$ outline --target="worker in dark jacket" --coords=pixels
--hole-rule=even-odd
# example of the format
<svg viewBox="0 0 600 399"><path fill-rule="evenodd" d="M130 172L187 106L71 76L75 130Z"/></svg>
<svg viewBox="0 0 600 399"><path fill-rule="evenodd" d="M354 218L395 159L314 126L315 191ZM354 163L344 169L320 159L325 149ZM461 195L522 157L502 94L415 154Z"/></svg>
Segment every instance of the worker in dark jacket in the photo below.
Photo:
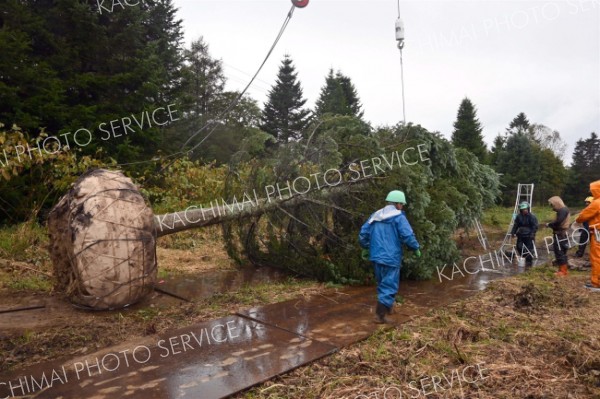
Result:
<svg viewBox="0 0 600 399"><path fill-rule="evenodd" d="M363 249L368 249L369 259L374 265L377 284L378 303L376 309L377 323L386 323L385 315L389 313L395 301L395 297L399 288L400 271L403 254L402 246L405 244L416 252L417 257L421 256L420 247L415 237L412 229L402 209L406 203L405 194L401 191L395 190L390 192L386 198L388 205L372 214L368 220L361 228L359 235L359 243Z"/></svg>
<svg viewBox="0 0 600 399"><path fill-rule="evenodd" d="M583 225L583 229L581 229L581 233L579 237L579 243L577 251L574 256L580 258L584 256L585 250L590 239L589 230L589 223L584 221ZM594 198L590 196L585 199L585 206L588 207L594 199Z"/></svg>
<svg viewBox="0 0 600 399"><path fill-rule="evenodd" d="M522 202L519 206L519 213L516 217L513 226L512 235L517 237L517 249L520 256L526 258L526 266L531 266L533 261L533 255L535 251L534 246L534 239L538 229L538 220L531 212L530 206L528 202Z"/></svg>
<svg viewBox="0 0 600 399"><path fill-rule="evenodd" d="M567 251L569 247L568 235L567 233L570 226L570 212L560 197L554 196L547 201L556 213L556 219L552 222L545 225L548 227L553 229L553 250L555 254L556 262L559 267L559 271L555 274L558 276L568 276L568 264Z"/></svg>

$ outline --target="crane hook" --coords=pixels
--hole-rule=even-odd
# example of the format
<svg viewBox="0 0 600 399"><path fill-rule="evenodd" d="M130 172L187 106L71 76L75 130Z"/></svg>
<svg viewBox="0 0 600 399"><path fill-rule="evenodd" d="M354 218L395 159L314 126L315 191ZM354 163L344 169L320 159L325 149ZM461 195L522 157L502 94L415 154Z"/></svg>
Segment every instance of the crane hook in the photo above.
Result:
<svg viewBox="0 0 600 399"><path fill-rule="evenodd" d="M293 5L298 8L303 8L307 6L309 2L309 0L292 0Z"/></svg>

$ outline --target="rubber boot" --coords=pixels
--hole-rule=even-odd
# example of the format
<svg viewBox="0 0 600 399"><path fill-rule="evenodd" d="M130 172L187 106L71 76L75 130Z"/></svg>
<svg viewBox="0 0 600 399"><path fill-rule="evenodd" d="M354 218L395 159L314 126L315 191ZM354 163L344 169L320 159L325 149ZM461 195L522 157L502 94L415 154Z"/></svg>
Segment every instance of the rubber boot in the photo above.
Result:
<svg viewBox="0 0 600 399"><path fill-rule="evenodd" d="M381 303L379 302L377 303L376 312L376 323L379 324L383 324L388 323L388 321L385 317L388 312L389 312L389 308Z"/></svg>
<svg viewBox="0 0 600 399"><path fill-rule="evenodd" d="M555 276L559 276L563 277L568 275L568 268L567 264L564 264L559 266L559 271L555 273Z"/></svg>
<svg viewBox="0 0 600 399"><path fill-rule="evenodd" d="M564 277L568 275L568 265L566 264L564 264L559 266L559 270L555 275Z"/></svg>
<svg viewBox="0 0 600 399"><path fill-rule="evenodd" d="M588 283L585 283L584 287L591 290L596 292L600 292L600 285L598 286L597 286L590 282L586 282Z"/></svg>

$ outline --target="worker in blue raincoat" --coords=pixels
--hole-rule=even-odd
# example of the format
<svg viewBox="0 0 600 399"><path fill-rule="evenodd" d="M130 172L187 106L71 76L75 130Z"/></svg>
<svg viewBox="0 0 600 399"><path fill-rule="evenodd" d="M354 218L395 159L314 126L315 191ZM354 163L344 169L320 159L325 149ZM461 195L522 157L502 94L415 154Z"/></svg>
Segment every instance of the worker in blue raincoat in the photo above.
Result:
<svg viewBox="0 0 600 399"><path fill-rule="evenodd" d="M368 259L374 264L377 284L378 303L376 309L377 323L386 323L385 315L389 313L395 301L395 297L399 288L399 281L403 252L402 248L404 244L416 252L417 257L421 256L420 247L415 237L412 229L402 209L406 203L405 194L401 191L395 190L390 192L386 198L388 205L372 214L368 220L361 228L359 236L359 242L365 253L367 249L369 253Z"/></svg>

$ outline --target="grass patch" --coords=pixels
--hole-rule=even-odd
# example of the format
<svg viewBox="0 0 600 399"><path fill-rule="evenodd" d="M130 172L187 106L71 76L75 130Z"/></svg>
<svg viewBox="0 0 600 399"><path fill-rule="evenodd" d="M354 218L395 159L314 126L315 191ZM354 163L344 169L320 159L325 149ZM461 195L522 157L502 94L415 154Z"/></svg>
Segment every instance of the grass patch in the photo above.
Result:
<svg viewBox="0 0 600 399"><path fill-rule="evenodd" d="M200 248L204 249L208 246L214 245L223 246L221 238L221 228L218 226L210 226L205 228L188 230L174 234L167 235L160 238L157 243L161 247L169 249L189 249Z"/></svg>
<svg viewBox="0 0 600 399"><path fill-rule="evenodd" d="M316 283L311 280L301 280L290 277L283 282L275 283L269 282L251 285L246 285L236 292L232 292L215 295L209 299L209 304L214 310L233 303L243 305L254 305L266 303L273 303L282 301L288 299L304 289L314 287Z"/></svg>
<svg viewBox="0 0 600 399"><path fill-rule="evenodd" d="M52 290L53 282L50 277L52 270L51 262L46 248L48 244L47 230L35 222L29 221L17 225L0 227L0 289L8 291L21 292L42 292L46 293Z"/></svg>
<svg viewBox="0 0 600 399"><path fill-rule="evenodd" d="M493 207L485 210L482 219L482 224L485 225L500 227L508 227L513 217L513 207ZM533 213L542 227L545 223L554 220L556 213L548 206L537 206L532 209Z"/></svg>
<svg viewBox="0 0 600 399"><path fill-rule="evenodd" d="M10 259L22 261L26 260L35 263L36 260L49 259L46 251L40 249L48 245L48 237L46 228L42 227L38 223L31 221L11 226L4 226L0 228L0 258Z"/></svg>
<svg viewBox="0 0 600 399"><path fill-rule="evenodd" d="M148 308L141 309L136 312L136 317L137 317L143 321L149 321L153 319L158 316L160 312L157 308L150 307L146 307Z"/></svg>
<svg viewBox="0 0 600 399"><path fill-rule="evenodd" d="M176 271L169 269L159 267L157 271L157 278L158 280L165 279L176 273L178 271Z"/></svg>
<svg viewBox="0 0 600 399"><path fill-rule="evenodd" d="M5 287L11 290L18 291L26 291L49 292L52 290L53 285L51 281L47 278L43 276L26 276L15 280L11 280L1 283Z"/></svg>

